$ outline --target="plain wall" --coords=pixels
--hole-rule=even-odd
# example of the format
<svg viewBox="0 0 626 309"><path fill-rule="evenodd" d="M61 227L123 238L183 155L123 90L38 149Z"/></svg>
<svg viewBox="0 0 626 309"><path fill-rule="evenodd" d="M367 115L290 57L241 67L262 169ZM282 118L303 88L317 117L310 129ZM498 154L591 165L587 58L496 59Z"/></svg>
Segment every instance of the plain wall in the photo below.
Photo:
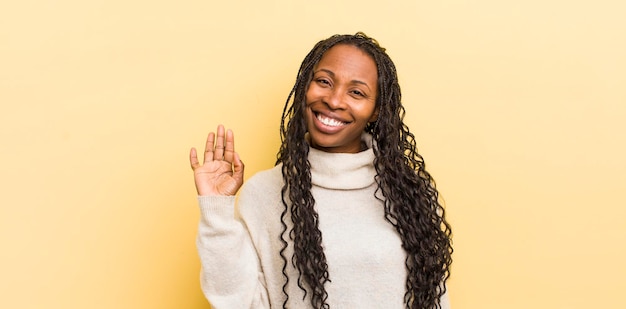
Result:
<svg viewBox="0 0 626 309"><path fill-rule="evenodd" d="M545 308L626 308L626 193L626 3L618 0L580 1L378 1L144 1L26 0L0 3L0 251L0 308L209 308L199 289L199 264L194 243L199 214L188 157L189 147L202 147L206 134L221 122L235 131L237 148L250 174L273 165L279 141L278 130L280 114L301 60L316 42L335 33L364 32L378 39L397 64L407 111L406 121L417 136L419 148L438 184L454 234L453 272L449 287L454 309Z"/></svg>

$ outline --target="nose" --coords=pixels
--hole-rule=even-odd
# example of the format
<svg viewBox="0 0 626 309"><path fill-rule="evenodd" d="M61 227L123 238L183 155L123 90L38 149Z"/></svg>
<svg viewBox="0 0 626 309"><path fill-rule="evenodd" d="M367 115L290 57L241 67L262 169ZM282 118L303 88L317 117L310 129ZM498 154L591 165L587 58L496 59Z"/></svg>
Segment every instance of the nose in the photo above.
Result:
<svg viewBox="0 0 626 309"><path fill-rule="evenodd" d="M345 107L345 103L344 101L345 99L342 94L343 92L336 88L332 88L334 89L329 90L327 94L324 98L324 102L329 106L329 108L334 110L337 109L344 109Z"/></svg>

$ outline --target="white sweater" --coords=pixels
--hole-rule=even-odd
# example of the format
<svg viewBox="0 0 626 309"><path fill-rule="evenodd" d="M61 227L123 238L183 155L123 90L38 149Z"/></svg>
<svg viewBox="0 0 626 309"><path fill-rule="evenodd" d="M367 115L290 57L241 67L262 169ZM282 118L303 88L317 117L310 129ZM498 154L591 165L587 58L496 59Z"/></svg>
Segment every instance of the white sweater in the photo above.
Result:
<svg viewBox="0 0 626 309"><path fill-rule="evenodd" d="M322 243L327 260L330 282L325 285L329 295L328 302L331 308L405 308L403 301L406 278L405 253L401 246L401 241L394 227L384 219L383 204L373 196L377 188L374 178L376 173L373 166L374 154L371 148L371 136L364 135L364 140L369 146L368 150L355 154L336 154L310 149L309 156L313 185L312 192L319 217L319 226L322 233ZM285 297L282 289L285 280L282 271L284 263L279 254L282 247L280 218L284 207L281 200L282 174L280 165L269 170L258 173L248 180L240 191L236 208L234 197L199 197L201 216L197 245L202 265L201 282L204 293L214 309L249 308L281 308ZM306 297L297 285L298 273L291 263L293 248L290 242L285 254L289 261L286 271L289 277L287 308L310 308L310 292ZM442 308L449 308L448 299L445 295L442 299Z"/></svg>

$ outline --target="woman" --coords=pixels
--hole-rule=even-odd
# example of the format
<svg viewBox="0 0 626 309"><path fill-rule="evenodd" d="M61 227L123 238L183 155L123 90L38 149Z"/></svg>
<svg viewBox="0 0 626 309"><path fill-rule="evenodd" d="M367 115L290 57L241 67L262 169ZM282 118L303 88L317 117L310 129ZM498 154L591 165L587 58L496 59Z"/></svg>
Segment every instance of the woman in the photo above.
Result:
<svg viewBox="0 0 626 309"><path fill-rule="evenodd" d="M202 213L197 245L202 263L202 288L213 308L449 308L445 285L449 274L452 251L450 233L432 176L424 169L423 159L417 152L413 135L402 121L404 114L395 66L382 47L361 32L354 35L335 35L316 44L301 65L296 82L287 100L281 123L281 144L276 167L253 175L234 199L243 183L244 164L234 150L234 134L221 126L207 137L204 164L199 163L195 149L191 149L190 158Z"/></svg>

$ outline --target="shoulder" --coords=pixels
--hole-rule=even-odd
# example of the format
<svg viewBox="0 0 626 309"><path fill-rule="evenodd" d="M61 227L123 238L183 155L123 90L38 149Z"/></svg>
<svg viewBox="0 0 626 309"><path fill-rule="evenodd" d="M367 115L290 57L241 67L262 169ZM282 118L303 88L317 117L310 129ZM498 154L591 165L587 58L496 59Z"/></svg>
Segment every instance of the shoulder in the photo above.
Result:
<svg viewBox="0 0 626 309"><path fill-rule="evenodd" d="M268 193L280 192L283 186L282 168L282 164L280 164L268 170L261 171L249 178L243 186L240 195L243 196L250 194L257 195L265 195Z"/></svg>
<svg viewBox="0 0 626 309"><path fill-rule="evenodd" d="M281 191L283 186L282 169L282 165L278 165L270 169L259 172L251 177L245 182L238 195L237 204L238 211L243 217L248 219L252 217L266 216L271 215L282 210L282 206Z"/></svg>

